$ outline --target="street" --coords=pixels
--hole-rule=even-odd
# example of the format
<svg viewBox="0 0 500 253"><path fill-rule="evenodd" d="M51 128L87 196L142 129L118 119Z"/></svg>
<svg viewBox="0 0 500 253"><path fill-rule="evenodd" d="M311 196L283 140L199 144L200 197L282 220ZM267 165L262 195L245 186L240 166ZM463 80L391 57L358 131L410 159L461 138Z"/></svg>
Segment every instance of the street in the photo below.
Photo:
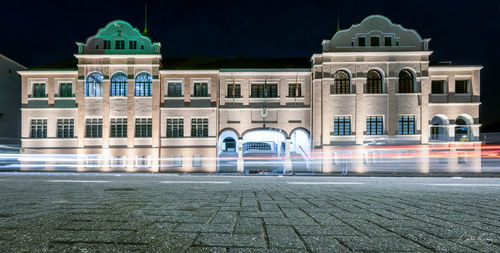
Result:
<svg viewBox="0 0 500 253"><path fill-rule="evenodd" d="M17 173L1 173L0 178L0 248L2 252L205 252L419 252L445 251L454 252L500 252L500 178L344 177L250 176L134 174Z"/></svg>

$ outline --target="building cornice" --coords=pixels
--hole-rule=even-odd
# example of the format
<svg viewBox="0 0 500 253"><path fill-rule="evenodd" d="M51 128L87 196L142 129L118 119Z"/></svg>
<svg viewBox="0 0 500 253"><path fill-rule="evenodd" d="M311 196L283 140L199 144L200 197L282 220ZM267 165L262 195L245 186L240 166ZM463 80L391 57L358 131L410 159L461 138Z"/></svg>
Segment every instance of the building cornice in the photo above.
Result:
<svg viewBox="0 0 500 253"><path fill-rule="evenodd" d="M449 66L429 66L429 71L469 71L480 70L484 67L480 65L469 65L455 66L451 65Z"/></svg>
<svg viewBox="0 0 500 253"><path fill-rule="evenodd" d="M93 59L98 58L113 58L118 59L137 58L156 58L160 59L162 58L161 54L74 54L75 57L79 59L82 58L89 58Z"/></svg>
<svg viewBox="0 0 500 253"><path fill-rule="evenodd" d="M385 51L381 52L324 52L320 54L313 54L312 59L315 57L328 56L427 56L431 55L434 51Z"/></svg>
<svg viewBox="0 0 500 253"><path fill-rule="evenodd" d="M159 73L162 74L218 74L219 72L219 70L159 70Z"/></svg>
<svg viewBox="0 0 500 253"><path fill-rule="evenodd" d="M38 70L35 69L31 70L26 70L18 71L17 73L21 75L73 75L78 74L78 71L76 70Z"/></svg>

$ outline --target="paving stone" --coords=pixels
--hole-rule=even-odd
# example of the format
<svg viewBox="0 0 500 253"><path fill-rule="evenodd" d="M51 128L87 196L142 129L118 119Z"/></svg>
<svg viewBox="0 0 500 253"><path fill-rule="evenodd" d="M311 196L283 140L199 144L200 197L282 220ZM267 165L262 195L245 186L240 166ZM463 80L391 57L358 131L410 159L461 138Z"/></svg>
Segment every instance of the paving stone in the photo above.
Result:
<svg viewBox="0 0 500 253"><path fill-rule="evenodd" d="M333 235L338 236L359 235L363 235L362 233L347 225L320 226L316 225L310 226L304 226L300 225L302 226L295 226L295 227L299 233L300 234L305 236L318 235Z"/></svg>
<svg viewBox="0 0 500 253"><path fill-rule="evenodd" d="M203 233L201 232L208 233L212 232L215 233L229 233L232 228L232 224L197 224L181 223L176 227L174 231L179 232L198 232Z"/></svg>
<svg viewBox="0 0 500 253"><path fill-rule="evenodd" d="M301 241L298 236L294 231L292 227L288 226L266 226L267 235L269 239L269 243L271 248L297 248L302 249L305 247Z"/></svg>
<svg viewBox="0 0 500 253"><path fill-rule="evenodd" d="M357 236L351 236L349 237L336 237L337 240L339 240L341 244L346 245L349 249L353 251L376 252L424 252L429 250L418 245L409 240L401 238L393 237L379 237Z"/></svg>
<svg viewBox="0 0 500 253"><path fill-rule="evenodd" d="M207 233L201 233L196 240L195 245L200 246L212 246L235 247L244 247L261 248L265 248L265 241L262 236L242 234L229 234Z"/></svg>
<svg viewBox="0 0 500 253"><path fill-rule="evenodd" d="M325 236L319 235L321 236L303 236L304 240L312 252L351 252L343 246L332 236Z"/></svg>
<svg viewBox="0 0 500 253"><path fill-rule="evenodd" d="M234 233L241 234L262 234L263 232L263 227L262 220L259 218L249 218L240 217L237 221L234 229Z"/></svg>

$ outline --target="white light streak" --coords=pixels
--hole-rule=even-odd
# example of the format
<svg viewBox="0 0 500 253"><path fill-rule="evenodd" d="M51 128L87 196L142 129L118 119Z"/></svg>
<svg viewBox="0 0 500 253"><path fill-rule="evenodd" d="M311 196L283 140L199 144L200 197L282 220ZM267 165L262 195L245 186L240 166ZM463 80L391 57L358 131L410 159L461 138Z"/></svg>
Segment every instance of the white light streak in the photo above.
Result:
<svg viewBox="0 0 500 253"><path fill-rule="evenodd" d="M59 182L72 183L110 183L114 181L110 181L94 180L46 180L46 182L61 183Z"/></svg>
<svg viewBox="0 0 500 253"><path fill-rule="evenodd" d="M160 181L160 183L171 184L228 184L232 182L227 181Z"/></svg>
<svg viewBox="0 0 500 253"><path fill-rule="evenodd" d="M432 186L458 186L463 187L461 186L468 187L500 187L500 184L457 184L449 183L447 184L427 184L425 185Z"/></svg>
<svg viewBox="0 0 500 253"><path fill-rule="evenodd" d="M364 184L366 183L356 182L287 182L288 184L301 185L359 185Z"/></svg>

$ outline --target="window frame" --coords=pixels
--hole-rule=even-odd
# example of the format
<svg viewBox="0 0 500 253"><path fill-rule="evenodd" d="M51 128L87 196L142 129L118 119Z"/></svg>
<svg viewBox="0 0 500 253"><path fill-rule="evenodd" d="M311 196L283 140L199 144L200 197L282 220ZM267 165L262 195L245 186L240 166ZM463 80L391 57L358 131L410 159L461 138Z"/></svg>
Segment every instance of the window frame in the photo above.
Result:
<svg viewBox="0 0 500 253"><path fill-rule="evenodd" d="M190 121L191 123L191 137L194 138L204 138L209 137L209 119L205 117L192 117ZM202 121L200 122L197 121Z"/></svg>
<svg viewBox="0 0 500 253"><path fill-rule="evenodd" d="M380 47L381 45L381 37L377 35L373 35L371 36L370 37L370 47ZM379 45L373 45L373 43L375 39L376 39L376 40L378 44Z"/></svg>
<svg viewBox="0 0 500 253"><path fill-rule="evenodd" d="M47 131L48 119L46 118L30 118L30 138L37 139L42 139L47 138Z"/></svg>
<svg viewBox="0 0 500 253"><path fill-rule="evenodd" d="M85 138L102 138L103 121L102 118L95 117L97 118L85 118ZM90 132L89 130L90 127Z"/></svg>
<svg viewBox="0 0 500 253"><path fill-rule="evenodd" d="M65 139L70 138L74 138L74 118L57 118L56 122L57 132L57 138L63 138ZM69 122L64 122L67 120Z"/></svg>
<svg viewBox="0 0 500 253"><path fill-rule="evenodd" d="M276 82L268 82L270 83L262 82L252 82L250 85L250 98L279 98L280 94L279 95L279 90L278 83ZM255 92L257 96L254 96L254 90ZM274 95L275 93L275 96L271 96ZM269 88L269 90L266 89ZM255 89L253 88L256 87Z"/></svg>
<svg viewBox="0 0 500 253"><path fill-rule="evenodd" d="M351 116L349 115L335 115L333 118L333 135L336 136L348 136L352 135L352 123ZM342 129L340 133L339 130ZM347 129L346 131L346 127L347 125Z"/></svg>
<svg viewBox="0 0 500 253"><path fill-rule="evenodd" d="M233 84L234 85L236 85L235 90L235 94L234 98L241 98L241 83L235 82L230 82L226 83L227 90L227 94L226 98L233 98L232 91Z"/></svg>
<svg viewBox="0 0 500 253"><path fill-rule="evenodd" d="M92 72L87 75L87 76L84 83L84 96L87 97L103 97L103 87L104 77L102 73L98 72ZM92 82L88 82L90 77L94 80L90 80ZM89 85L93 85L90 88Z"/></svg>
<svg viewBox="0 0 500 253"><path fill-rule="evenodd" d="M33 98L47 98L47 84L46 82L36 81L34 82L32 82L31 96ZM43 87L43 90L40 90L39 86Z"/></svg>
<svg viewBox="0 0 500 253"><path fill-rule="evenodd" d="M134 137L137 138L152 138L152 118L142 117L140 118L135 118L135 133Z"/></svg>
<svg viewBox="0 0 500 253"><path fill-rule="evenodd" d="M172 81L167 81L166 90L167 88L166 95L167 97L178 98L184 97L183 92L184 88L183 87L183 81L179 80L170 80ZM170 87L171 83L172 85L177 84L179 84L180 90L178 95L170 93ZM173 90L176 91L177 91L177 88Z"/></svg>
<svg viewBox="0 0 500 253"><path fill-rule="evenodd" d="M470 91L470 83L471 83L470 79L455 79L455 94L468 94L472 93ZM465 92L457 92L457 82L464 82L465 84L465 88L464 86Z"/></svg>
<svg viewBox="0 0 500 253"><path fill-rule="evenodd" d="M343 69L338 69L334 74L334 82L330 87L330 94L337 95L347 94L351 94L351 76L349 72ZM340 73L346 74L347 78L336 78L336 76L340 75Z"/></svg>
<svg viewBox="0 0 500 253"><path fill-rule="evenodd" d="M115 118L111 118L110 121L110 138L127 138L128 132L128 118L124 117L119 117Z"/></svg>
<svg viewBox="0 0 500 253"><path fill-rule="evenodd" d="M183 138L184 136L184 118L180 117L169 117L167 118L166 119L166 138ZM170 130L170 135L169 133ZM178 134L173 134L176 133Z"/></svg>
<svg viewBox="0 0 500 253"><path fill-rule="evenodd" d="M207 81L193 81L193 92L192 96L195 97L210 97L209 88L209 82ZM200 94L197 94L197 85L200 85L201 90ZM205 90L204 88L205 85Z"/></svg>
<svg viewBox="0 0 500 253"><path fill-rule="evenodd" d="M134 80L135 81L134 90L134 96L137 97L152 97L153 93L153 79L152 75L146 72L141 72L136 75L136 76Z"/></svg>
<svg viewBox="0 0 500 253"><path fill-rule="evenodd" d="M121 72L115 72L112 76L110 82L110 97L127 97L128 95L128 77L125 73ZM120 77L125 77L125 79L119 79L117 78L122 78Z"/></svg>
<svg viewBox="0 0 500 253"><path fill-rule="evenodd" d="M398 79L398 93L416 93L415 76L415 74L410 70L406 68L404 68L399 72ZM407 73L409 76L402 78L402 73Z"/></svg>
<svg viewBox="0 0 500 253"><path fill-rule="evenodd" d="M432 80L431 81L431 94L447 94L446 84L446 80L444 79L434 79ZM433 90L433 82L441 82L442 84L441 88L442 92L440 93L434 93Z"/></svg>
<svg viewBox="0 0 500 253"><path fill-rule="evenodd" d="M365 94L384 94L384 75L378 70L374 69L370 69L367 73L366 79L366 83ZM371 73L377 73L380 78L380 79L369 78L369 74ZM380 90L380 92L372 92L376 90ZM380 83L373 83L376 81L380 81ZM373 86L374 84L374 87L370 87Z"/></svg>
<svg viewBox="0 0 500 253"><path fill-rule="evenodd" d="M413 135L417 134L417 132L416 115L408 115L400 114L402 115L398 115L398 135ZM406 122L406 127L405 125Z"/></svg>
<svg viewBox="0 0 500 253"><path fill-rule="evenodd" d="M302 90L302 83L300 82L289 82L288 85L288 97L291 98L301 98L303 97ZM298 87L298 88L296 87L297 85Z"/></svg>
<svg viewBox="0 0 500 253"><path fill-rule="evenodd" d="M366 124L365 127L365 135L384 135L384 116L380 115L370 115L365 117ZM372 129L375 129L375 133L373 133ZM375 124L375 127L372 127L372 124ZM372 119L375 118L375 120ZM380 133L379 131L380 129Z"/></svg>

